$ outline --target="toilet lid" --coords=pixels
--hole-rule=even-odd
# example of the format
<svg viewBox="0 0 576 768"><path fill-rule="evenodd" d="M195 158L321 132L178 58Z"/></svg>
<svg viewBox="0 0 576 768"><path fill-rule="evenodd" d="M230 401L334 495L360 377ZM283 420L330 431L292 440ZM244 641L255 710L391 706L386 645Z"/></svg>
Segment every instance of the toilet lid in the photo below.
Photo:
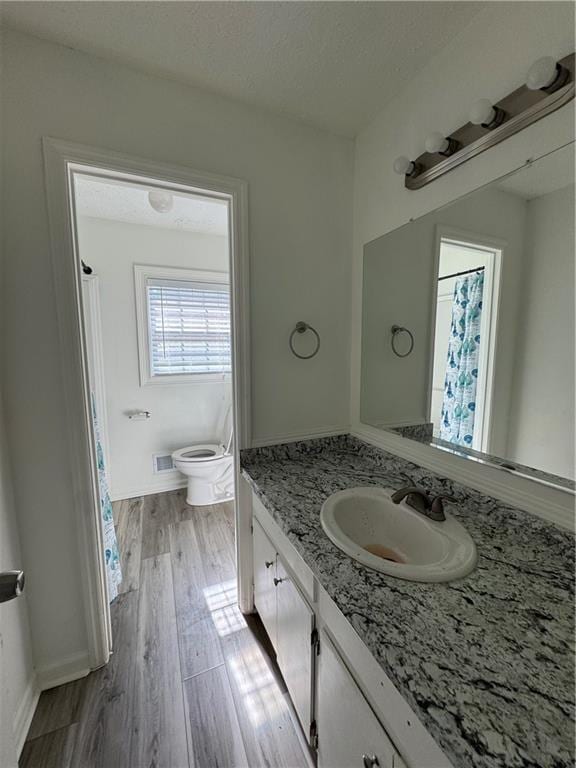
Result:
<svg viewBox="0 0 576 768"><path fill-rule="evenodd" d="M172 455L173 461L203 462L210 461L221 458L225 453L223 445L211 444L197 444L191 446L185 447L174 452Z"/></svg>
<svg viewBox="0 0 576 768"><path fill-rule="evenodd" d="M231 402L220 411L216 434L218 438L225 447L227 453L231 453L233 434L233 412Z"/></svg>

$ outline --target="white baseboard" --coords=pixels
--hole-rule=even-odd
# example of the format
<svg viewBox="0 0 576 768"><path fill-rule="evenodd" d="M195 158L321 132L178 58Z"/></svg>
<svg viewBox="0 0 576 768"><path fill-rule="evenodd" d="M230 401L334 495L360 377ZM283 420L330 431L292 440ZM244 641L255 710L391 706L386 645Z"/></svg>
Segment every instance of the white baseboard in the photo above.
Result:
<svg viewBox="0 0 576 768"><path fill-rule="evenodd" d="M38 684L41 691L46 690L79 679L88 675L91 671L88 652L82 652L66 657L56 662L38 668L37 673Z"/></svg>
<svg viewBox="0 0 576 768"><path fill-rule="evenodd" d="M38 682L36 673L34 673L28 683L16 710L13 725L13 731L18 757L20 757L36 708L41 691Z"/></svg>
<svg viewBox="0 0 576 768"><path fill-rule="evenodd" d="M110 498L112 502L133 498L167 492L187 487L187 481L180 476L176 478L167 478L164 482L152 485L145 485L129 488L116 490L110 493Z"/></svg>
<svg viewBox="0 0 576 768"><path fill-rule="evenodd" d="M261 438L252 438L252 447L256 448L285 443L339 435L349 433L351 427L347 424L306 430L306 432L296 432L280 434Z"/></svg>
<svg viewBox="0 0 576 768"><path fill-rule="evenodd" d="M80 653L41 668L32 675L17 707L13 722L13 732L18 758L22 752L38 702L41 692L86 676L91 670L88 664L88 653Z"/></svg>

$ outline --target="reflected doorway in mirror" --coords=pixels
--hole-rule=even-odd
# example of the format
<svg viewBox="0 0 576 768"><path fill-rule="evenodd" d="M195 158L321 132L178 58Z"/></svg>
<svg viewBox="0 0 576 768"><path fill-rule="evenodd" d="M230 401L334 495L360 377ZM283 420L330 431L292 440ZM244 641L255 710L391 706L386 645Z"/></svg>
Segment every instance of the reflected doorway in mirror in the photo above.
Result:
<svg viewBox="0 0 576 768"><path fill-rule="evenodd" d="M430 416L434 426L434 436L460 446L487 451L489 442L495 347L497 326L497 299L499 288L502 249L489 244L478 236L455 237L439 227L437 233L438 271Z"/></svg>

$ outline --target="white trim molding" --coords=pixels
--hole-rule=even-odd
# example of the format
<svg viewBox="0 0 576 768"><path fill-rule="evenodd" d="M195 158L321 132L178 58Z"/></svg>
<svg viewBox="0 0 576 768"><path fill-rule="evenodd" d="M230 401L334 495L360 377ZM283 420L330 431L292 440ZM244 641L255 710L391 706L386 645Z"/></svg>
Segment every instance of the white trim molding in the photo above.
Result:
<svg viewBox="0 0 576 768"><path fill-rule="evenodd" d="M113 502L145 496L174 491L187 487L187 481L179 475L181 474L176 470L165 473L171 477L165 477L164 482L157 485L146 485L125 489L121 489L110 497ZM174 473L178 473L175 478Z"/></svg>
<svg viewBox="0 0 576 768"><path fill-rule="evenodd" d="M388 452L401 457L429 470L509 504L569 530L574 531L575 497L571 492L554 487L547 486L530 479L496 467L475 462L470 459L448 454L433 447L380 429L361 424L353 428L352 435L368 443Z"/></svg>
<svg viewBox="0 0 576 768"><path fill-rule="evenodd" d="M35 672L28 682L21 699L16 710L13 722L13 727L14 741L16 748L17 756L20 757L35 711L41 691Z"/></svg>
<svg viewBox="0 0 576 768"><path fill-rule="evenodd" d="M93 669L90 655L85 652L80 652L61 659L53 663L38 668L37 673L38 684L41 691L47 690L87 676Z"/></svg>
<svg viewBox="0 0 576 768"><path fill-rule="evenodd" d="M68 664L70 672L38 671L42 688L66 682L106 663L111 651L110 615L103 559L102 530L98 500L99 496L93 451L93 427L89 405L89 389L80 286L80 269L75 228L73 184L74 174L79 172L126 180L177 191L195 192L228 201L230 268L233 337L232 342L234 421L234 452L237 457L240 448L249 447L251 438L250 387L248 188L245 181L134 157L115 152L44 137L43 142L46 193L50 230L52 265L57 308L61 355L62 384L67 404L66 421L69 466L71 470L73 499L78 513L78 541L80 560L84 565L80 570L88 645L85 661L73 660ZM239 477L239 466L236 460L236 481Z"/></svg>

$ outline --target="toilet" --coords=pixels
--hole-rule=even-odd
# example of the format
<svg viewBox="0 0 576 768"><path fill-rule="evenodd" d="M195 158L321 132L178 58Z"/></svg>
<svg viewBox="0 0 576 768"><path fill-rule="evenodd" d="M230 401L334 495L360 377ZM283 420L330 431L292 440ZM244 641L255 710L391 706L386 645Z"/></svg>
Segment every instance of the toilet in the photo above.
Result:
<svg viewBox="0 0 576 768"><path fill-rule="evenodd" d="M221 421L220 438L210 442L193 444L173 452L172 457L175 468L188 478L187 495L187 504L194 506L204 506L234 499L234 459L232 453L232 415L230 406Z"/></svg>

